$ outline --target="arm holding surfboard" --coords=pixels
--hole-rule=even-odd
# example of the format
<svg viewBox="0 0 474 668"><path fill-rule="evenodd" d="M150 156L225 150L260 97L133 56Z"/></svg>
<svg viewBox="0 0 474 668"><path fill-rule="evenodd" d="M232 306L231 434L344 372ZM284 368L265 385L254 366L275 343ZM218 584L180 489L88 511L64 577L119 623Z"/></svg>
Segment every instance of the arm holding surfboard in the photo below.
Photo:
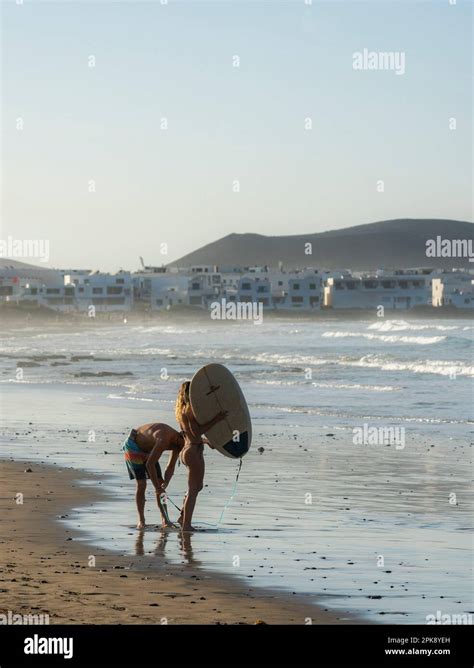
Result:
<svg viewBox="0 0 474 668"><path fill-rule="evenodd" d="M195 417L190 405L188 415L190 419L190 422L197 426L197 431L201 437L210 429L217 424L226 418L228 414L228 411L220 411L216 414L214 418L207 422L203 424L199 424ZM211 445L207 439L202 439L202 442L206 441L206 444Z"/></svg>
<svg viewBox="0 0 474 668"><path fill-rule="evenodd" d="M198 422L192 410L191 404L187 403L181 415L181 422L183 429L189 440L196 439L202 442L202 434L203 434L224 419L228 415L228 411L220 411L211 419L202 424Z"/></svg>

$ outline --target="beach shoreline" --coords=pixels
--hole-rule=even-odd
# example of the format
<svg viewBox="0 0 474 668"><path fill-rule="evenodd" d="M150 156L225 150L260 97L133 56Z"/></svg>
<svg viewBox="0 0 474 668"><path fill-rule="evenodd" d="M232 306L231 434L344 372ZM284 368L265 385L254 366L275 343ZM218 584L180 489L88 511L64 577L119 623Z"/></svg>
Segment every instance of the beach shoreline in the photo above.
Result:
<svg viewBox="0 0 474 668"><path fill-rule="evenodd" d="M72 508L96 502L104 496L98 484L99 477L74 469L31 462L2 459L0 465L1 508L0 553L4 569L0 579L1 594L0 615L48 615L50 624L252 624L260 621L271 624L314 624L359 623L356 617L326 610L304 600L304 596L287 594L251 587L232 578L218 575L187 564L181 568L143 555L117 554L89 545L61 520Z"/></svg>
<svg viewBox="0 0 474 668"><path fill-rule="evenodd" d="M206 324L211 322L213 326L227 326L234 323L240 324L243 320L221 319L212 319L210 310L195 306L179 306L166 310L152 310L136 309L103 313L99 312L92 317L82 312L60 312L41 306L21 306L14 303L2 303L0 307L0 313L5 324L12 327L38 325L54 328L59 326L66 327L74 327L79 325L88 329L99 325L106 326L126 322L130 325L157 325L173 322ZM345 308L341 309L325 308L306 310L264 308L264 319L277 322L294 321L326 322L381 321L376 309L358 308ZM474 314L468 309L460 309L454 306L447 305L440 308L427 305L423 305L405 309L386 309L387 319L412 321L420 319L428 321L453 320L473 320ZM248 325L254 325L251 319Z"/></svg>

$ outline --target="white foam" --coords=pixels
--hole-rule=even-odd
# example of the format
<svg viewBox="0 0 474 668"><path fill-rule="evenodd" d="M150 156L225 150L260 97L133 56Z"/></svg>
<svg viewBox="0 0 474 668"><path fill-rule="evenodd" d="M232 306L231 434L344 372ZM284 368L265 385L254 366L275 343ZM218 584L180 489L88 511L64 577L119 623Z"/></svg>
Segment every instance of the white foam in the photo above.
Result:
<svg viewBox="0 0 474 668"><path fill-rule="evenodd" d="M415 373L429 373L447 376L453 375L460 376L474 376L474 367L457 361L435 360L420 360L409 362L404 362L384 359L374 355L367 355L356 361L346 361L345 364L351 366L369 368L377 368L387 371L409 371Z"/></svg>
<svg viewBox="0 0 474 668"><path fill-rule="evenodd" d="M335 332L329 331L323 333L322 336L326 338L364 338L370 340L376 340L388 343L405 343L423 345L430 345L439 343L446 339L446 336L407 336L392 334L394 335L380 335L368 333L347 332L337 331Z"/></svg>
<svg viewBox="0 0 474 668"><path fill-rule="evenodd" d="M419 324L415 324L402 320L385 320L381 322L376 322L370 325L367 329L385 332L386 331L420 331L425 330L448 331L460 329L458 325Z"/></svg>
<svg viewBox="0 0 474 668"><path fill-rule="evenodd" d="M127 400L136 401L149 402L153 402L156 400L149 398L133 396L127 396L111 394L107 394L107 399L118 400Z"/></svg>
<svg viewBox="0 0 474 668"><path fill-rule="evenodd" d="M403 388L393 386L385 385L371 385L355 384L333 383L318 383L314 382L311 384L315 387L333 389L361 390L373 391L378 392L384 392L399 391Z"/></svg>

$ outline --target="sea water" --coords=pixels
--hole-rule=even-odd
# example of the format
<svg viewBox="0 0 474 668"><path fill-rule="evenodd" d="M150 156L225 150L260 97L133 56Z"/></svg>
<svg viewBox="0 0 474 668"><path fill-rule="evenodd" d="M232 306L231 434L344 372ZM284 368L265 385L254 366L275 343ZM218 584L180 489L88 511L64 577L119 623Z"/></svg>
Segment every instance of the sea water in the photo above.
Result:
<svg viewBox="0 0 474 668"><path fill-rule="evenodd" d="M1 342L0 374L3 414L2 455L41 460L99 473L105 500L71 512L67 520L90 543L129 554L132 560L143 554L185 568L189 564L234 576L255 586L300 594L328 608L350 612L375 621L425 623L428 615L473 613L470 567L472 502L471 487L473 325L471 320L373 320L357 321L266 318L263 323L170 319L138 325L133 323L33 326L7 330ZM133 489L119 448L128 428L150 421L174 422L174 402L179 385L201 366L211 361L225 364L234 372L247 398L253 422L254 440L234 489L238 463L207 449L205 487L198 500L194 524L206 530L184 538L177 532L162 532L155 526L143 533L136 531ZM401 443L356 441L355 432L391 428L404 435ZM186 469L178 467L169 489L170 498L180 507L186 486ZM159 520L150 494L146 517L154 526ZM178 514L170 502L172 520Z"/></svg>

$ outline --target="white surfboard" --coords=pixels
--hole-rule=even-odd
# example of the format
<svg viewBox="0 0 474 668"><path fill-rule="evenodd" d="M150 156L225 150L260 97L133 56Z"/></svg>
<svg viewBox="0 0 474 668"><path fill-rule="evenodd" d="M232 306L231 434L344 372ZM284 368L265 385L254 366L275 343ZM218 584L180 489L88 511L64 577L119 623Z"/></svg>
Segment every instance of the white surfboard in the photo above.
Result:
<svg viewBox="0 0 474 668"><path fill-rule="evenodd" d="M252 434L251 421L247 403L239 385L232 373L225 366L218 364L210 364L203 367L196 372L191 381L189 394L192 409L197 421L201 424L208 422L220 411L228 411L226 418L208 430L205 435L213 447L227 457L236 459L244 456L250 448Z"/></svg>

